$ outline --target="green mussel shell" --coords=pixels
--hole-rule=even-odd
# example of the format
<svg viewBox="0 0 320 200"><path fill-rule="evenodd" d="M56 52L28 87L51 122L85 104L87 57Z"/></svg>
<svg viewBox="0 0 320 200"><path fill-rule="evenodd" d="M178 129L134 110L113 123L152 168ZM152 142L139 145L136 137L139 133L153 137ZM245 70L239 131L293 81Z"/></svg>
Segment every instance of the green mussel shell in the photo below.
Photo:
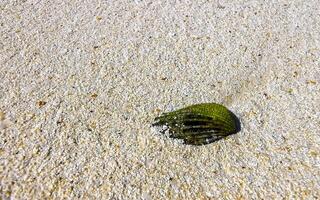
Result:
<svg viewBox="0 0 320 200"><path fill-rule="evenodd" d="M229 135L237 133L240 129L240 122L238 118L230 111L222 105L214 103L203 103L190 106L171 112L165 113L160 116L155 118L153 125L161 128L160 131L161 133L168 134L169 137L183 140L185 144L200 145L211 143L215 141L219 140Z"/></svg>

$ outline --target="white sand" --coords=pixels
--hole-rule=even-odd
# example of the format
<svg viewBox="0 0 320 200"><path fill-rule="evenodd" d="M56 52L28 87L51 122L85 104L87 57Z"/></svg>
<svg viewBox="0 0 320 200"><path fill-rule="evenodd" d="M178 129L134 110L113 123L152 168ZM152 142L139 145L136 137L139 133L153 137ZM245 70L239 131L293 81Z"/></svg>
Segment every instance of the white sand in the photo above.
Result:
<svg viewBox="0 0 320 200"><path fill-rule="evenodd" d="M57 199L67 198L134 199L315 199L320 197L320 11L319 0L297 1L281 1L265 3L257 1L202 1L197 3L172 1L95 1L55 0L49 1L23 0L0 0L0 177L0 199L42 199L46 197ZM156 115L199 102L216 102L224 104L242 120L242 132L215 143L198 147L184 145L153 133L150 125Z"/></svg>

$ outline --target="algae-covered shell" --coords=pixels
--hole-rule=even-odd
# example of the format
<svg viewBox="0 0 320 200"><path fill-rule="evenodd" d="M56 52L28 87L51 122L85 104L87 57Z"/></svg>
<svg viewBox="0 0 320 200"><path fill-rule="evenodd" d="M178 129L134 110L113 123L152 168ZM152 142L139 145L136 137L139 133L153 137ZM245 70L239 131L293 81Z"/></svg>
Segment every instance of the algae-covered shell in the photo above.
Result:
<svg viewBox="0 0 320 200"><path fill-rule="evenodd" d="M182 139L185 144L199 145L211 143L229 135L236 133L240 130L240 123L237 117L230 111L222 105L214 103L203 103L190 106L171 112L165 113L158 117L156 117L153 126L161 127L160 133L168 133L169 137L173 138Z"/></svg>

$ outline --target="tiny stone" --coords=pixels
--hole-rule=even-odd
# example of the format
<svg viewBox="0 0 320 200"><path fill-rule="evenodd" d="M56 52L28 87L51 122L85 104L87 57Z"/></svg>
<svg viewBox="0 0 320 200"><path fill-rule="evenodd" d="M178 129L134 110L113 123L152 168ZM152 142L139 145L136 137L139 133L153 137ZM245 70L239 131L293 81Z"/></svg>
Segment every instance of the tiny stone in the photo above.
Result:
<svg viewBox="0 0 320 200"><path fill-rule="evenodd" d="M91 96L92 98L96 98L98 95L95 93L94 92Z"/></svg>
<svg viewBox="0 0 320 200"><path fill-rule="evenodd" d="M312 80L309 80L305 83L310 84L316 84L316 81Z"/></svg>
<svg viewBox="0 0 320 200"><path fill-rule="evenodd" d="M40 108L41 107L45 105L46 105L47 102L43 101L42 102L41 100L37 102L37 104Z"/></svg>
<svg viewBox="0 0 320 200"><path fill-rule="evenodd" d="M167 77L161 77L161 80L167 80Z"/></svg>

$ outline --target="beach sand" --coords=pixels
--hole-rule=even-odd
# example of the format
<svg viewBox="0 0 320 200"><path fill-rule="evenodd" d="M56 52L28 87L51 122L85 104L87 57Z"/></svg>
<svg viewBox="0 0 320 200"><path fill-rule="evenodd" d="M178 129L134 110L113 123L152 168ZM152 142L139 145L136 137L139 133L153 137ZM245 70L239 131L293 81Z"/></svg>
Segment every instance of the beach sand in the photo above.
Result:
<svg viewBox="0 0 320 200"><path fill-rule="evenodd" d="M0 6L0 199L186 199L320 199L320 5L318 0L302 1L184 1L133 1L19 0L15 1L1 0ZM241 119L242 131L217 142L202 146L185 145L156 133L151 127L154 118L164 112L203 102L214 102L224 104Z"/></svg>

